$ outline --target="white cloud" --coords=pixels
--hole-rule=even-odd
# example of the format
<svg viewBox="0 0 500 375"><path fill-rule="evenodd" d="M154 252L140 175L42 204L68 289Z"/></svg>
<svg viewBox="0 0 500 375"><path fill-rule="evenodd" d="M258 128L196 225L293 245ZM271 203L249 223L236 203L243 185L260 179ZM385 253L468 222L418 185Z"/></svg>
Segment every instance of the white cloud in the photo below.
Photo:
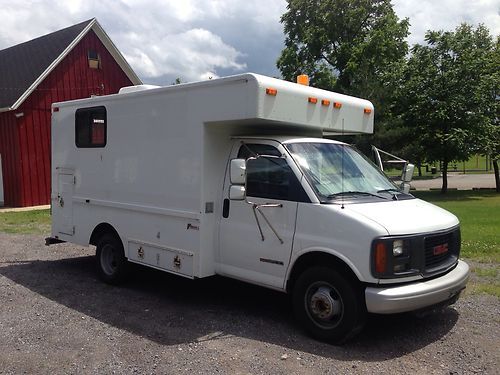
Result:
<svg viewBox="0 0 500 375"><path fill-rule="evenodd" d="M134 37L134 42L145 47L141 48L134 48L125 52L126 58L134 67L140 76L147 77L156 77L164 75L180 77L184 81L190 81L204 79L209 76L215 77L217 68L231 69L235 71L241 71L246 68L246 64L237 61L243 55L234 48L224 43L220 37L207 30L196 28L177 34L171 34L155 40L154 44L150 44L146 37Z"/></svg>
<svg viewBox="0 0 500 375"><path fill-rule="evenodd" d="M424 42L424 35L427 30L441 30L452 31L461 23L466 22L475 26L481 23L485 24L493 35L500 35L500 3L496 0L417 0L393 0L394 9L400 18L408 17L411 25L410 30L411 34L408 41L410 45Z"/></svg>

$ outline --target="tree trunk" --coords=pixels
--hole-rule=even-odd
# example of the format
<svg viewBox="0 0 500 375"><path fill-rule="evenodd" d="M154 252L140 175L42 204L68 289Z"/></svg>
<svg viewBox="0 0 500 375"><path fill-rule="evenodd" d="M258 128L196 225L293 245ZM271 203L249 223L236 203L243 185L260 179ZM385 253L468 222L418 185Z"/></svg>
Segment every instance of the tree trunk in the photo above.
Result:
<svg viewBox="0 0 500 375"><path fill-rule="evenodd" d="M442 185L441 194L445 194L447 193L448 185L447 175L448 167L448 161L443 161L442 166Z"/></svg>
<svg viewBox="0 0 500 375"><path fill-rule="evenodd" d="M500 191L500 180L499 171L498 160L496 159L492 161L494 169L495 178L496 188L496 192L499 193Z"/></svg>

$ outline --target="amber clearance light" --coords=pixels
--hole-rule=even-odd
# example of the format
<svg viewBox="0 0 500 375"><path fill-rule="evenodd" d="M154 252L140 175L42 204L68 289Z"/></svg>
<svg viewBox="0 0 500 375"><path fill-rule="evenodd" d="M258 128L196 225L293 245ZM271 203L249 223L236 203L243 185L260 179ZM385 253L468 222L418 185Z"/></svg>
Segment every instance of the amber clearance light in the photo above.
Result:
<svg viewBox="0 0 500 375"><path fill-rule="evenodd" d="M271 88L266 88L266 93L267 95L276 96L277 94L277 89Z"/></svg>
<svg viewBox="0 0 500 375"><path fill-rule="evenodd" d="M309 79L307 75L303 74L297 76L297 83L302 85L309 86Z"/></svg>

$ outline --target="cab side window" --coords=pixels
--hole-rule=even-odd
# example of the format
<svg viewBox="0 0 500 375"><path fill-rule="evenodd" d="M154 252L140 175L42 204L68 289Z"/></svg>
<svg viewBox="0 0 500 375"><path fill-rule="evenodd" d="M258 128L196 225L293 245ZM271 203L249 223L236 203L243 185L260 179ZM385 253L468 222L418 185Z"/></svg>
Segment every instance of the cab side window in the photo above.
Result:
<svg viewBox="0 0 500 375"><path fill-rule="evenodd" d="M281 200L305 202L311 202L285 159L260 157L257 159L247 161L247 195L253 197L265 198ZM281 153L274 147L270 145L260 144L245 144L240 147L237 157L247 159L252 156L263 155L281 156Z"/></svg>

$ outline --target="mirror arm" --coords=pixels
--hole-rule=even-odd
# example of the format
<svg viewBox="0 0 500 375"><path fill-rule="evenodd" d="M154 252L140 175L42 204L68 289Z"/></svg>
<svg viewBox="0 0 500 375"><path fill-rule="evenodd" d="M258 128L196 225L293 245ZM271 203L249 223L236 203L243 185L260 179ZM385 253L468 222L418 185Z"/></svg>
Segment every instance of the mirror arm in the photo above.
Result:
<svg viewBox="0 0 500 375"><path fill-rule="evenodd" d="M284 244L284 241L279 235L275 229L262 211L261 208L268 207L283 207L283 205L281 204L262 204L262 205L246 202L252 205L252 209L255 217L258 228L261 236L261 240L264 241L265 239L258 217L256 212L258 211L261 215L269 227L280 242L282 244Z"/></svg>

